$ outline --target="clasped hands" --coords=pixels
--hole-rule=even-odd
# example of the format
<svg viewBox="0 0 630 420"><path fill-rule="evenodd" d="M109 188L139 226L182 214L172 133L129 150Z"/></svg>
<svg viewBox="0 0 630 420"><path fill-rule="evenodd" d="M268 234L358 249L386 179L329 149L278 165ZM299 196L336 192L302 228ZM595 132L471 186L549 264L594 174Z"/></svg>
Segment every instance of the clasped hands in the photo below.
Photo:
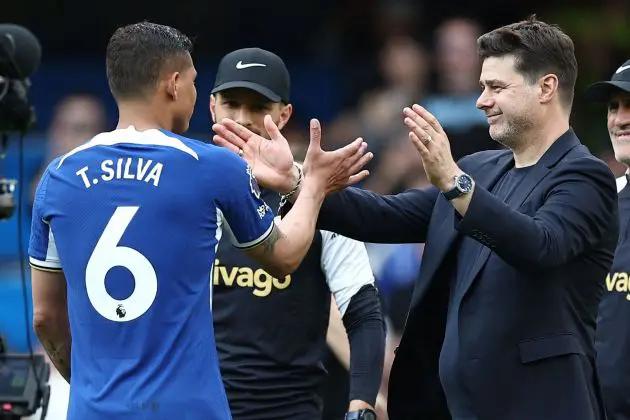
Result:
<svg viewBox="0 0 630 420"><path fill-rule="evenodd" d="M230 149L247 161L260 185L284 194L295 190L298 180L293 157L289 144L269 115L264 118L264 126L270 138L265 138L229 119L225 119L213 125L215 144ZM367 151L367 143L360 137L343 147L333 151L324 151L321 147L321 126L318 120L312 119L310 123L310 140L304 163L304 182L326 195L364 180L370 173L363 168L373 158L373 154ZM448 138L437 119L424 108L416 104L403 110L403 122L409 130L409 139L420 154L428 180L443 191L453 188L455 175L462 173L453 159Z"/></svg>

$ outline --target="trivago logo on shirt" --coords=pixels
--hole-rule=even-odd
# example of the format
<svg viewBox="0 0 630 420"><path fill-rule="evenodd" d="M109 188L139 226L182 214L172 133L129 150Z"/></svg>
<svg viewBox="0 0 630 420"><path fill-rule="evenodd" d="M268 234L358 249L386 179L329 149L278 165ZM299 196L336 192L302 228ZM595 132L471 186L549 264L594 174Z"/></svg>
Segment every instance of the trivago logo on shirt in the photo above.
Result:
<svg viewBox="0 0 630 420"><path fill-rule="evenodd" d="M228 267L221 265L219 259L215 259L213 270L213 285L216 287L222 285L229 287L235 286L253 288L252 294L258 297L266 297L271 293L274 288L281 290L288 288L292 280L290 274L281 279L277 279L261 268L255 270L250 267L238 267L234 266Z"/></svg>
<svg viewBox="0 0 630 420"><path fill-rule="evenodd" d="M624 272L615 272L607 275L606 280L606 287L609 292L617 292L626 294L626 299L630 301L630 292L628 282L628 273Z"/></svg>

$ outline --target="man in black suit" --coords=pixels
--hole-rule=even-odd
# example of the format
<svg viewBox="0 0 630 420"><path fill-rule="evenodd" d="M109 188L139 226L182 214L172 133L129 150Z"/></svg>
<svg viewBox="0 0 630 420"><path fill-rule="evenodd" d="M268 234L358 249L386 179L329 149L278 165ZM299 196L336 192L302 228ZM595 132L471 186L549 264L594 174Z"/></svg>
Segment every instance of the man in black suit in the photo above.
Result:
<svg viewBox="0 0 630 420"><path fill-rule="evenodd" d="M325 199L319 218L319 227L367 242L426 242L421 271L414 290L405 329L390 375L388 410L391 419L520 420L597 420L605 418L595 367L594 337L598 304L602 296L605 276L611 265L618 234L617 197L614 176L604 163L592 156L570 128L569 120L577 69L572 40L558 28L532 18L488 32L478 39L479 55L483 62L480 80L482 91L476 105L486 113L491 137L509 149L479 152L454 162L445 133L433 116L417 105L403 111L410 139L419 151L432 189L408 191L394 196L382 196L350 187ZM282 142L267 143L228 120L215 127L215 142L235 150L243 149L263 185L273 188L278 179L292 176Z"/></svg>
<svg viewBox="0 0 630 420"><path fill-rule="evenodd" d="M600 304L596 338L597 366L601 382L608 420L630 420L630 343L630 295L628 274L630 270L630 188L628 184L629 173L627 172L616 180L619 193L619 207L620 234L613 264L606 278L604 296ZM610 81L604 81L593 84L587 90L588 99L607 104L607 127L614 152L616 160L626 166L630 165L630 59L617 68Z"/></svg>

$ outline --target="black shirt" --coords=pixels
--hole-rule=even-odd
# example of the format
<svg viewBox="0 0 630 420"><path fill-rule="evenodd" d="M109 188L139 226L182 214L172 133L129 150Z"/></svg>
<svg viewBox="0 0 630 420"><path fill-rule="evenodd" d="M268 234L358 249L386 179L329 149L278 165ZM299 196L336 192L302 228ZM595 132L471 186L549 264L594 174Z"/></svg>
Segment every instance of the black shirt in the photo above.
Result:
<svg viewBox="0 0 630 420"><path fill-rule="evenodd" d="M300 266L293 274L282 279L274 279L242 251L233 247L227 237L220 242L213 274L213 312L215 335L221 371L234 420L273 419L321 419L322 412L321 385L326 373L322 361L325 356L327 331L330 312L331 290L341 290L336 298L349 297L350 290L359 289L365 281L373 280L366 251L364 260L360 262L352 256L345 259L348 239L326 232L317 231L310 249ZM274 211L278 209L279 199L277 194L263 190L263 198ZM353 274L338 271L327 277L323 269L334 270L332 260L337 262L338 269L353 269ZM363 267L364 273L354 274ZM344 252L335 252L337 246ZM346 259L355 264L345 264Z"/></svg>

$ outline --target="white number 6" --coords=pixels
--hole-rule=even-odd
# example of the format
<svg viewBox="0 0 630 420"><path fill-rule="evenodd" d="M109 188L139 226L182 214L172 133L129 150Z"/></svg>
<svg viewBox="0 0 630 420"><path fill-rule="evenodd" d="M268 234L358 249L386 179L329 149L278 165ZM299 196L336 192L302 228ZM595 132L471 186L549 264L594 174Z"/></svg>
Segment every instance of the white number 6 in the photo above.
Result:
<svg viewBox="0 0 630 420"><path fill-rule="evenodd" d="M89 300L98 313L109 320L117 322L126 322L131 321L141 316L150 308L154 301L157 293L157 276L154 268L148 259L134 248L118 246L119 241L139 208L137 205L128 207L117 207L97 243L87 264L86 271L86 287ZM107 273L114 267L123 267L130 271L135 281L135 287L132 294L128 298L121 300L114 299L106 290L105 282Z"/></svg>

